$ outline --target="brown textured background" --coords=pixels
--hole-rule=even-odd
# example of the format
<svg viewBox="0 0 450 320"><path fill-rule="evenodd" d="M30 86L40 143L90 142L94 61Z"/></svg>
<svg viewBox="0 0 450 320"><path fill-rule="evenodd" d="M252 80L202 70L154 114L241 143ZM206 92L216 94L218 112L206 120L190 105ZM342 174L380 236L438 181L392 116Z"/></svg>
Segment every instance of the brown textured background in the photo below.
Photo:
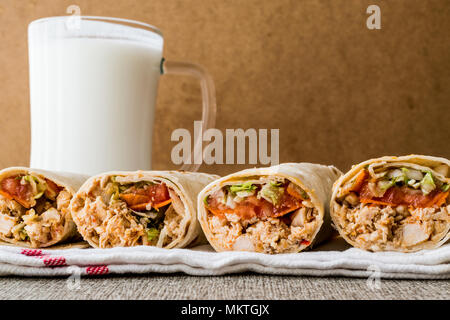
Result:
<svg viewBox="0 0 450 320"><path fill-rule="evenodd" d="M0 167L28 164L30 142L27 46L27 26L32 20L47 16L64 15L67 5L78 4L84 15L112 16L139 20L159 27L165 35L165 58L175 60L185 60L202 64L210 71L216 83L218 107L217 128L280 128L280 161L306 161L333 164L346 171L352 164L376 156L418 153L449 157L450 119L450 2L446 0L398 0L394 1L334 0L131 0L0 0ZM167 76L160 81L154 142L154 169L173 168L170 162L170 149L176 144L169 141L173 129L181 127L192 129L194 120L201 118L199 85L190 79ZM366 29L366 8L371 4L379 4L382 14L382 30ZM204 166L200 170L224 174L247 166Z"/></svg>

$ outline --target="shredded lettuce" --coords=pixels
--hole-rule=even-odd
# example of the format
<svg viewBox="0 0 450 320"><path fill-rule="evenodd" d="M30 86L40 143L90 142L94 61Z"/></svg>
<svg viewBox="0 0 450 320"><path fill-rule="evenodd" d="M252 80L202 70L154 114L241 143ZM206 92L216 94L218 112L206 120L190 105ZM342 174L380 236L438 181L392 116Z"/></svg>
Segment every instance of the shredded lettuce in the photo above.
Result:
<svg viewBox="0 0 450 320"><path fill-rule="evenodd" d="M264 185L261 189L259 193L259 196L270 202L274 205L276 206L279 202L284 192L284 188L279 187L274 185L270 183Z"/></svg>
<svg viewBox="0 0 450 320"><path fill-rule="evenodd" d="M148 181L140 181L132 183L122 184L117 181L117 177L114 176L110 178L111 182L117 185L118 187L119 192L121 193L133 187L136 189L146 188L144 187L149 186L156 184L155 183Z"/></svg>
<svg viewBox="0 0 450 320"><path fill-rule="evenodd" d="M302 197L304 200L308 200L309 198L308 194L302 189L300 189Z"/></svg>
<svg viewBox="0 0 450 320"><path fill-rule="evenodd" d="M43 191L39 193L34 196L34 200L35 198L36 200L40 198L44 195L45 192Z"/></svg>
<svg viewBox="0 0 450 320"><path fill-rule="evenodd" d="M387 175L392 185L390 186L392 186L398 183L403 183L407 184L408 180L406 176L408 169L404 168L400 168L402 169L396 169L389 172L388 175Z"/></svg>
<svg viewBox="0 0 450 320"><path fill-rule="evenodd" d="M116 201L120 199L119 194L120 193L116 191L112 194L111 199L111 201Z"/></svg>
<svg viewBox="0 0 450 320"><path fill-rule="evenodd" d="M444 192L448 191L450 189L450 185L448 184L444 184L443 186L442 184L441 190Z"/></svg>
<svg viewBox="0 0 450 320"><path fill-rule="evenodd" d="M423 175L419 170L408 168L410 169L405 168L401 168L402 171L408 180L414 180L419 181L423 179Z"/></svg>
<svg viewBox="0 0 450 320"><path fill-rule="evenodd" d="M408 184L409 180L408 175L409 170L408 169L403 167L402 169L401 167L401 170L403 174L403 175L400 179L400 177L395 181L396 183L401 181L402 182L406 184Z"/></svg>
<svg viewBox="0 0 450 320"><path fill-rule="evenodd" d="M204 204L208 206L208 202L209 196L208 194L203 200Z"/></svg>
<svg viewBox="0 0 450 320"><path fill-rule="evenodd" d="M425 176L424 177L421 181L420 183L422 192L426 195L428 194L436 188L436 183L435 185L433 177L431 173L432 172L426 172Z"/></svg>
<svg viewBox="0 0 450 320"><path fill-rule="evenodd" d="M236 195L235 202L237 198L243 198L248 197L254 194L256 192L253 190L244 190L246 191L242 191L236 192Z"/></svg>
<svg viewBox="0 0 450 320"><path fill-rule="evenodd" d="M146 186L155 185L155 183L148 181L139 181L135 183L134 182L134 186L138 189L144 188Z"/></svg>
<svg viewBox="0 0 450 320"><path fill-rule="evenodd" d="M242 184L238 184L230 186L230 189L231 193L236 194L239 192L244 192L242 191L249 192L253 192L256 188L257 187L250 182L246 182Z"/></svg>
<svg viewBox="0 0 450 320"><path fill-rule="evenodd" d="M36 194L32 197L35 199L38 199L42 197L47 189L47 185L46 182L32 175L26 175L21 178L21 179L32 187L33 191Z"/></svg>
<svg viewBox="0 0 450 320"><path fill-rule="evenodd" d="M378 186L382 191L386 191L387 190L396 184L395 183L394 179L396 178L394 178L390 180L382 180L378 182Z"/></svg>
<svg viewBox="0 0 450 320"><path fill-rule="evenodd" d="M416 189L420 187L422 191L425 195L428 194L436 188L436 185L433 178L431 172L425 172L424 171L425 175L421 172L417 170L403 167L402 168L393 170L388 173L389 180L384 180L378 181L378 186L380 190L385 191L397 184L409 186Z"/></svg>
<svg viewBox="0 0 450 320"><path fill-rule="evenodd" d="M110 194L110 201L111 203L120 199L120 197L119 196L121 191L120 190L119 185L117 182L114 182L110 183L107 190L107 194Z"/></svg>
<svg viewBox="0 0 450 320"><path fill-rule="evenodd" d="M160 231L158 229L154 228L149 228L147 231L147 238L150 243L152 241L159 237Z"/></svg>
<svg viewBox="0 0 450 320"><path fill-rule="evenodd" d="M275 187L280 187L282 184L282 182L278 181L270 181L270 184Z"/></svg>

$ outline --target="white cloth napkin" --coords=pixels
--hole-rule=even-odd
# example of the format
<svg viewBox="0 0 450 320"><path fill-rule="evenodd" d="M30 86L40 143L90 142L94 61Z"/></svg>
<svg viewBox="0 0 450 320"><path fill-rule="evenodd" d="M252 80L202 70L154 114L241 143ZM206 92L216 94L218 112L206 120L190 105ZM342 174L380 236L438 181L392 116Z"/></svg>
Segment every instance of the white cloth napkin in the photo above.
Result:
<svg viewBox="0 0 450 320"><path fill-rule="evenodd" d="M203 276L220 275L250 271L263 274L282 275L370 277L398 279L450 279L450 243L434 250L426 250L415 253L398 253L390 252L372 253L349 247L341 240L335 240L310 251L294 254L271 255L245 252L231 252L217 253L209 246L201 246L190 249L163 249L152 247L144 247L101 249L67 249L53 250L27 249L9 246L0 246L0 275L43 276L97 275L130 273L137 274L182 272L190 275Z"/></svg>

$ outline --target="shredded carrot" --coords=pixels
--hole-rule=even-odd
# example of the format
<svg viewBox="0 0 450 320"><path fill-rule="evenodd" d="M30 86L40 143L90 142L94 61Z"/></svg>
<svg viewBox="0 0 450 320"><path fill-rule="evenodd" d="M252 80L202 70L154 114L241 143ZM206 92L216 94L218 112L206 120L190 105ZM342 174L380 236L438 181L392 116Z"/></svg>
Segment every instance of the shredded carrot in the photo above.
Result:
<svg viewBox="0 0 450 320"><path fill-rule="evenodd" d="M4 196L5 197L10 200L13 200L13 197L8 193L2 190L0 190L0 195Z"/></svg>
<svg viewBox="0 0 450 320"><path fill-rule="evenodd" d="M225 211L227 210L223 211L217 210L214 208L208 207L207 209L216 216L220 217L218 218L223 218L226 213L228 213L232 214L233 212L233 210Z"/></svg>
<svg viewBox="0 0 450 320"><path fill-rule="evenodd" d="M153 207L154 209L158 209L172 202L172 199L168 199L168 200L161 202L155 205L153 205L151 201L145 203L141 203L131 206L130 208L133 210L139 211L140 210L146 210L147 206L149 205Z"/></svg>
<svg viewBox="0 0 450 320"><path fill-rule="evenodd" d="M32 206L24 200L17 197L15 197L6 192L2 190L0 190L0 195L4 196L5 197L10 200L14 200L16 201L24 207L28 209Z"/></svg>
<svg viewBox="0 0 450 320"><path fill-rule="evenodd" d="M273 214L274 217L280 217L292 211L296 210L302 206L302 204L301 203L297 203L295 206L289 207L282 211L277 212L274 216Z"/></svg>
<svg viewBox="0 0 450 320"><path fill-rule="evenodd" d="M172 202L172 199L168 199L168 200L161 202L153 206L155 209L159 209L159 208L163 207Z"/></svg>
<svg viewBox="0 0 450 320"><path fill-rule="evenodd" d="M135 205L131 206L130 205L130 209L137 211L144 210L146 210L147 206L150 203L142 203L138 204Z"/></svg>
<svg viewBox="0 0 450 320"><path fill-rule="evenodd" d="M396 206L395 204L386 202L380 201L369 199L360 199L360 202L363 203L372 204L385 205Z"/></svg>
<svg viewBox="0 0 450 320"><path fill-rule="evenodd" d="M24 207L28 209L31 208L31 204L22 199L18 198L15 198L14 200L21 204Z"/></svg>
<svg viewBox="0 0 450 320"><path fill-rule="evenodd" d="M348 191L350 192L354 192L354 191L358 192L361 188L364 182L368 176L368 174L367 170L363 169L365 170L359 171L361 172L357 175L355 180L352 185Z"/></svg>
<svg viewBox="0 0 450 320"><path fill-rule="evenodd" d="M121 200L125 201L128 205L133 206L143 204L147 204L149 199L149 197L142 195L130 193L126 193L128 194L120 194L119 196Z"/></svg>
<svg viewBox="0 0 450 320"><path fill-rule="evenodd" d="M448 196L450 192L450 190L446 192L441 192L436 195L427 205L427 207L435 206L438 207L445 203L446 199Z"/></svg>

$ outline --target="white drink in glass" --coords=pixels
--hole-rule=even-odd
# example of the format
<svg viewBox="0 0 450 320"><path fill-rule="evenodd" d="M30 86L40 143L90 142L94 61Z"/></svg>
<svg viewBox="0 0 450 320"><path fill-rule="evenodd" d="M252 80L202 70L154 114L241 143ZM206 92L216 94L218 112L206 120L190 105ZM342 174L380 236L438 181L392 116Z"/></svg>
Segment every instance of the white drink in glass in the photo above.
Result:
<svg viewBox="0 0 450 320"><path fill-rule="evenodd" d="M83 21L79 29L68 31L64 19L43 22L37 21L29 26L29 51L32 148L30 166L34 168L81 173L91 175L113 170L127 170L150 169L151 163L151 150L154 113L162 57L163 37L155 33L126 26L120 26L98 21Z"/></svg>

